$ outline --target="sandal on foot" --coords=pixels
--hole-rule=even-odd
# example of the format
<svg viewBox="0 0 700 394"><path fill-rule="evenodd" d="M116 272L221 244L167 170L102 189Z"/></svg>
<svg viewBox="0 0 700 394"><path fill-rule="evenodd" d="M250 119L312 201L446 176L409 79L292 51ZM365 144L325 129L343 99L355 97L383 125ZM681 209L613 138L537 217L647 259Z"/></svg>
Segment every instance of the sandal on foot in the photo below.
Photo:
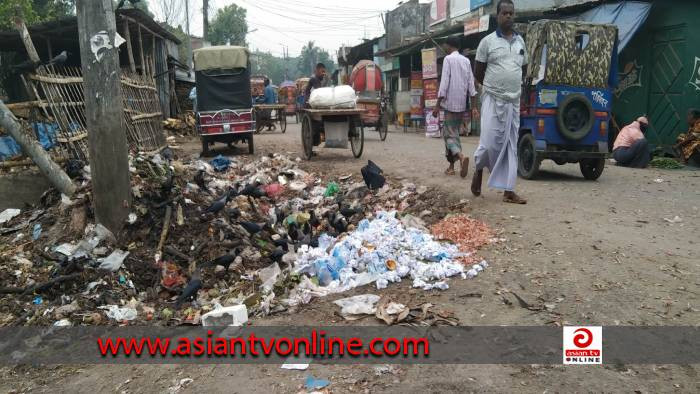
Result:
<svg viewBox="0 0 700 394"><path fill-rule="evenodd" d="M456 174L455 170L446 169L444 173L448 176L452 176L456 175Z"/></svg>
<svg viewBox="0 0 700 394"><path fill-rule="evenodd" d="M507 197L505 196L504 195L503 202L508 203L523 205L527 204L527 200L526 200L515 194L512 195Z"/></svg>

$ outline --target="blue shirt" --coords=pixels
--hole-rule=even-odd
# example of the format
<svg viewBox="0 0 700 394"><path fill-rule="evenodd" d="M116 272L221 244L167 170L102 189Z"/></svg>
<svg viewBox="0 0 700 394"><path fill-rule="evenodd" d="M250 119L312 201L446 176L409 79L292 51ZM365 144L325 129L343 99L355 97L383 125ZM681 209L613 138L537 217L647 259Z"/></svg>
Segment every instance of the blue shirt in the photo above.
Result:
<svg viewBox="0 0 700 394"><path fill-rule="evenodd" d="M271 85L267 85L269 86L265 87L264 94L265 97L264 104L276 104L277 100L276 96L275 91Z"/></svg>
<svg viewBox="0 0 700 394"><path fill-rule="evenodd" d="M192 99L193 105L193 109L196 113L197 111L197 96L196 87L194 87L190 92L189 97L191 101Z"/></svg>

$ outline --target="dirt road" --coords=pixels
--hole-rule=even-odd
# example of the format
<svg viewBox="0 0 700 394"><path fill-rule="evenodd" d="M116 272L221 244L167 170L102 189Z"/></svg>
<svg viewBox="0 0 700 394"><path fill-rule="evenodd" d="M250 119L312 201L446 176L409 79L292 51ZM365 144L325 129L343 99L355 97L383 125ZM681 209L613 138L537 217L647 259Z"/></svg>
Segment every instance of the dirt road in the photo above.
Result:
<svg viewBox="0 0 700 394"><path fill-rule="evenodd" d="M468 199L472 215L501 230L506 242L494 245L483 253L492 266L475 280L451 280L449 291L428 293L410 289L410 283L403 283L381 292L424 300L454 312L461 325L698 325L700 321L700 238L700 171L632 170L609 166L598 182L585 181L576 165L559 166L545 161L539 181L519 181L518 191L530 201L526 206L504 205L500 194L484 189L484 197L473 198L468 191L469 181L443 175L445 164L442 141L429 139L417 134L390 133L387 142L381 143L376 132L367 132L364 158L355 161L349 151L321 150L309 165L330 174L356 173L371 158L391 176L408 178L418 184L439 187L449 198ZM480 392L484 391L565 392L700 392L699 366L655 366L553 367L484 365L401 366L387 372L377 370L375 366L312 366L305 372L280 370L279 366L89 366L78 368L57 367L40 371L22 368L4 369L0 378L0 391L54 392L56 387L68 392L164 392L185 377L194 381L179 392L297 392L307 374L331 380L331 392ZM254 323L259 324L337 324L332 301L340 297L331 297L313 302L294 315L285 314ZM257 152L300 152L299 127L291 124L286 134L272 133L256 137ZM541 313L523 309L508 292L514 292L531 304L546 306ZM475 150L477 137L462 139L466 153ZM197 152L197 141L181 145L186 151ZM344 296L377 291L372 288L363 288ZM478 293L482 297L459 297Z"/></svg>

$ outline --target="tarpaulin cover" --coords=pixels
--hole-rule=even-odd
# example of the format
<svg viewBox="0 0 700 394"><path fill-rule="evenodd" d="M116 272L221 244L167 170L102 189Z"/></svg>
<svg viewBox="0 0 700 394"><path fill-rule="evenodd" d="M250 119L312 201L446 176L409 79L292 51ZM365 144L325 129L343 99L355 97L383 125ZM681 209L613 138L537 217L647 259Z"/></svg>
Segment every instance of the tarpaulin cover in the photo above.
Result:
<svg viewBox="0 0 700 394"><path fill-rule="evenodd" d="M354 68L350 77L350 82L356 92L371 91L382 91L382 74L380 69L376 64L369 60L361 60Z"/></svg>
<svg viewBox="0 0 700 394"><path fill-rule="evenodd" d="M224 109L246 109L251 108L252 104L251 99L251 90L250 73L248 69L208 71L196 71L197 103L198 111L202 112L209 111L218 111Z"/></svg>
<svg viewBox="0 0 700 394"><path fill-rule="evenodd" d="M618 54L622 52L638 30L646 21L649 15L652 5L648 2L634 1L624 1L615 3L601 5L574 17L568 18L568 20L606 24L615 24L618 28Z"/></svg>
<svg viewBox="0 0 700 394"><path fill-rule="evenodd" d="M57 133L60 127L55 123L32 123L32 128L40 145L46 150L49 150L56 146L57 142ZM21 148L11 136L2 136L0 139L0 161L4 161L23 154Z"/></svg>
<svg viewBox="0 0 700 394"><path fill-rule="evenodd" d="M249 55L248 49L243 47L229 46L216 46L198 49L193 51L195 71L200 71L220 69L229 69L244 68L248 67Z"/></svg>

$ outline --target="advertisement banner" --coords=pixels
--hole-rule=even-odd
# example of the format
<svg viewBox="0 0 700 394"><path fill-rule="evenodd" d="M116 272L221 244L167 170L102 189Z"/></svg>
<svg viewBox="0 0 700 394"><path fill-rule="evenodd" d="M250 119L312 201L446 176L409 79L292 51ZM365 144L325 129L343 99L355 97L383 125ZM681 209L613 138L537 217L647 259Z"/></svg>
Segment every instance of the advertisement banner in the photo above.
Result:
<svg viewBox="0 0 700 394"><path fill-rule="evenodd" d="M473 16L471 14L464 22L464 35L467 36L472 34L484 32L488 31L490 22L490 16L488 15L478 16L478 13L475 12Z"/></svg>
<svg viewBox="0 0 700 394"><path fill-rule="evenodd" d="M458 17L467 13L471 10L471 0L450 0L450 14L451 18Z"/></svg>
<svg viewBox="0 0 700 394"><path fill-rule="evenodd" d="M473 10L477 9L486 5L489 5L493 2L490 0L471 0L471 10Z"/></svg>
<svg viewBox="0 0 700 394"><path fill-rule="evenodd" d="M432 79L428 80L423 80L423 87L425 106L427 108L434 108L437 104L438 93L439 87L437 79Z"/></svg>
<svg viewBox="0 0 700 394"><path fill-rule="evenodd" d="M411 119L423 119L424 115L423 104L423 97L421 96L411 96Z"/></svg>
<svg viewBox="0 0 700 394"><path fill-rule="evenodd" d="M432 79L438 77L437 54L437 48L430 48L428 49L423 49L422 52L423 79Z"/></svg>
<svg viewBox="0 0 700 394"><path fill-rule="evenodd" d="M442 137L439 125L440 119L433 116L433 111L426 108L425 113L426 137L433 138L438 138Z"/></svg>
<svg viewBox="0 0 700 394"><path fill-rule="evenodd" d="M430 20L430 26L440 23L445 21L447 17L447 0L435 0L431 3Z"/></svg>
<svg viewBox="0 0 700 394"><path fill-rule="evenodd" d="M421 71L415 72L415 71L411 73L411 82L410 89L412 90L419 89L423 89L423 82L422 84L423 79L423 75Z"/></svg>

